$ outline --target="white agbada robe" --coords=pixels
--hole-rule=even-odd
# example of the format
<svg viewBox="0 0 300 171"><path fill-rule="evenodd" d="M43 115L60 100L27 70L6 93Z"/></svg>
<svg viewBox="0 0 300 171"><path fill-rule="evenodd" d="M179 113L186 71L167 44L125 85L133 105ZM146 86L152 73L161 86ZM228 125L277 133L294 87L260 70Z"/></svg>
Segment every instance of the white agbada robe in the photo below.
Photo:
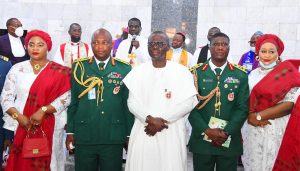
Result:
<svg viewBox="0 0 300 171"><path fill-rule="evenodd" d="M129 109L135 116L135 121L131 133L125 171L187 171L186 131L185 122L190 112L198 102L196 96L197 92L195 88L192 75L187 68L182 65L168 61L165 68L156 68L149 62L142 64L132 70L123 80L129 91L128 105ZM164 129L153 136L149 136L144 132L145 120L148 115L155 117L160 117L170 122L168 125L168 129ZM171 97L167 98L167 92L171 92Z"/></svg>

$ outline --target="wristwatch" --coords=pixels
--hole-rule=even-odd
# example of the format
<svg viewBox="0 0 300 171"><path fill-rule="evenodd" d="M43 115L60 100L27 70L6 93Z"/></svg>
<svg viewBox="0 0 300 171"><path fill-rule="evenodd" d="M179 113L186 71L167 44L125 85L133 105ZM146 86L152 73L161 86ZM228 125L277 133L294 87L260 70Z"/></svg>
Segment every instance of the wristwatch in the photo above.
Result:
<svg viewBox="0 0 300 171"><path fill-rule="evenodd" d="M17 119L18 117L18 113L16 112L11 115L11 116L13 119Z"/></svg>
<svg viewBox="0 0 300 171"><path fill-rule="evenodd" d="M46 113L46 112L48 108L46 106L42 106L41 109L42 111Z"/></svg>
<svg viewBox="0 0 300 171"><path fill-rule="evenodd" d="M263 120L262 119L261 115L259 114L261 113L256 113L256 119L259 121Z"/></svg>

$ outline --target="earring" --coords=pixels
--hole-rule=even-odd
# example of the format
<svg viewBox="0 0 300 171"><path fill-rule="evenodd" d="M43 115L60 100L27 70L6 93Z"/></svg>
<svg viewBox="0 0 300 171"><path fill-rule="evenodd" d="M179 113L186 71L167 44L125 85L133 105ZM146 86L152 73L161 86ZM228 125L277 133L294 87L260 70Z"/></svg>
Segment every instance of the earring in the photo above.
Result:
<svg viewBox="0 0 300 171"><path fill-rule="evenodd" d="M255 57L256 61L259 61L259 56L257 56Z"/></svg>
<svg viewBox="0 0 300 171"><path fill-rule="evenodd" d="M281 62L281 60L280 56L279 56L277 61L280 62Z"/></svg>

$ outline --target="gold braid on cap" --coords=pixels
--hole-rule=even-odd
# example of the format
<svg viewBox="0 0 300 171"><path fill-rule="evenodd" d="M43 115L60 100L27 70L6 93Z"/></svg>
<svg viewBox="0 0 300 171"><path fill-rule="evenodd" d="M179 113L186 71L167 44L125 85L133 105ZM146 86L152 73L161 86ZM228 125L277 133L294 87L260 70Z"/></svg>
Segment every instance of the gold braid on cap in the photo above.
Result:
<svg viewBox="0 0 300 171"><path fill-rule="evenodd" d="M216 93L217 91L218 93L219 88L218 86L212 90L209 94L205 96L201 96L199 93L198 84L198 78L197 74L196 69L193 69L192 72L194 80L194 84L196 89L198 93L197 96L197 98L200 104L201 100L205 100L201 105L197 107L198 110L202 109L211 99Z"/></svg>
<svg viewBox="0 0 300 171"><path fill-rule="evenodd" d="M81 61L77 61L73 72L75 81L79 84L87 88L82 92L82 93L78 95L78 98L80 98L86 94L87 94L89 90L90 90L95 86L97 85L97 105L98 107L99 97L100 97L102 102L103 98L102 97L104 89L103 81L99 78L94 76L89 78L84 81L84 76L85 70L82 62ZM80 80L78 79L76 74L77 72L78 67L80 67L81 71ZM101 97L100 95L101 93Z"/></svg>

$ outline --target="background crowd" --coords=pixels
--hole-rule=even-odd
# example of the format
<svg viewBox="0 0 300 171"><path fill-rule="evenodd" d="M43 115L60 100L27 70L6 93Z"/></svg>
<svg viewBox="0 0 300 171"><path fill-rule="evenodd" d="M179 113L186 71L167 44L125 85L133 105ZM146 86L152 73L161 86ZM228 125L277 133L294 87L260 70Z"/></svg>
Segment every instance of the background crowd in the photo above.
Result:
<svg viewBox="0 0 300 171"><path fill-rule="evenodd" d="M188 52L185 47L186 33L176 32L171 39L164 32L155 31L147 38L141 36L142 24L138 18L131 18L119 39L113 40L109 31L103 28L97 29L91 36L91 42L81 42L82 27L77 23L72 23L67 31L71 39L61 44L54 55L49 55L52 45L51 35L41 30L29 30L24 39L22 24L17 18L10 18L6 23L8 33L0 37L1 73L1 96L2 116L0 142L2 151L10 150L6 166L7 171L50 170L64 171L64 144L71 153L75 149L75 170L99 170L115 171L122 170L122 161L123 147L128 153L125 170L130 171L173 170L183 171L187 170L187 147L193 154L194 170L236 170L241 155L245 170L298 170L300 154L295 133L299 120L299 94L300 78L299 69L300 61L295 59L283 61L281 55L284 50L284 43L278 36L257 31L249 38L249 50L241 55L239 65L229 62L230 38L217 27L210 28L207 34L208 44L198 47L195 52ZM34 138L46 138L48 153L29 157L25 154L26 142L30 136Z"/></svg>

